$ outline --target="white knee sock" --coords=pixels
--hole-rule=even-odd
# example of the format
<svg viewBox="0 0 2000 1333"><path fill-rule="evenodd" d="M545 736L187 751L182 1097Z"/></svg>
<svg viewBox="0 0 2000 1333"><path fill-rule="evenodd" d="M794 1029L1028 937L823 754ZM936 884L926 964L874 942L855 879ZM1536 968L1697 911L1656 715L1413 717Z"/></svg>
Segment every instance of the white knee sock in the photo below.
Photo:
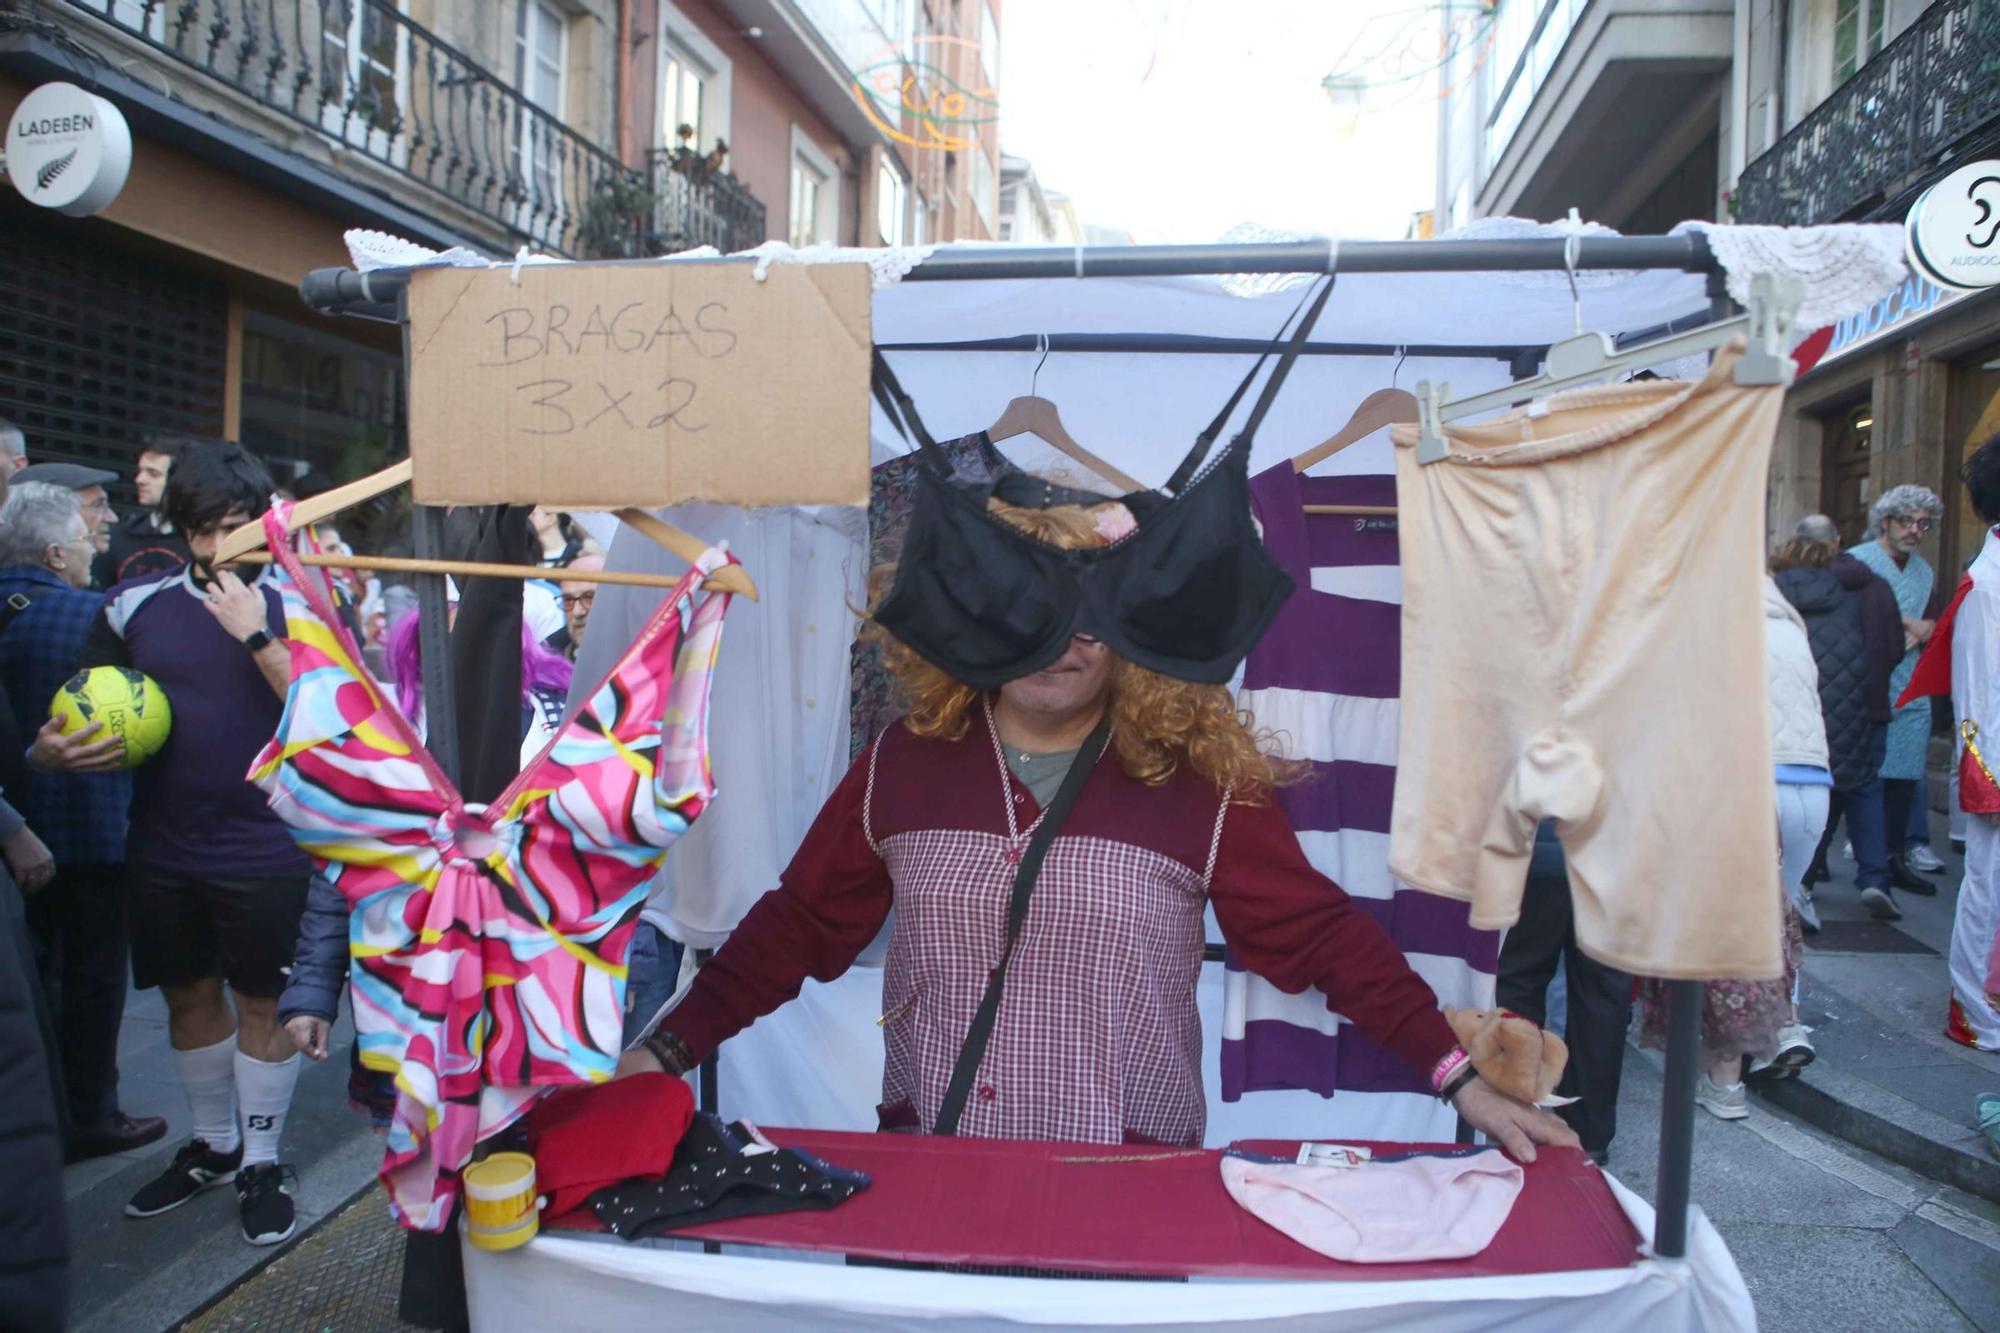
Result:
<svg viewBox="0 0 2000 1333"><path fill-rule="evenodd" d="M281 1062L271 1063L258 1060L239 1051L235 1054L235 1080L242 1106L244 1125L244 1166L277 1162L279 1141L302 1059L296 1054Z"/></svg>
<svg viewBox="0 0 2000 1333"><path fill-rule="evenodd" d="M204 1140L216 1151L227 1154L234 1151L240 1141L237 1122L235 1065L236 1039L233 1035L221 1042L205 1047L187 1050L175 1049L173 1054L192 1115L194 1137Z"/></svg>

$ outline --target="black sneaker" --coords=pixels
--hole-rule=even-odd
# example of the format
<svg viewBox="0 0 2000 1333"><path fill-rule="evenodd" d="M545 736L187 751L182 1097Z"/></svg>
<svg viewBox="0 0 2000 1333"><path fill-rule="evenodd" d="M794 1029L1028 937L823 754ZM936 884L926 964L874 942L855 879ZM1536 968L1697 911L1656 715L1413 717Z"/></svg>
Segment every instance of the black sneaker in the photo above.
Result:
<svg viewBox="0 0 2000 1333"><path fill-rule="evenodd" d="M284 1181L289 1169L274 1162L244 1166L236 1176L243 1233L247 1242L256 1245L269 1245L283 1242L293 1234L295 1227L295 1205Z"/></svg>
<svg viewBox="0 0 2000 1333"><path fill-rule="evenodd" d="M242 1146L227 1154L217 1152L203 1139L195 1138L181 1149L165 1172L139 1189L125 1207L126 1216L137 1218L152 1217L179 1207L206 1189L235 1180L242 1160Z"/></svg>

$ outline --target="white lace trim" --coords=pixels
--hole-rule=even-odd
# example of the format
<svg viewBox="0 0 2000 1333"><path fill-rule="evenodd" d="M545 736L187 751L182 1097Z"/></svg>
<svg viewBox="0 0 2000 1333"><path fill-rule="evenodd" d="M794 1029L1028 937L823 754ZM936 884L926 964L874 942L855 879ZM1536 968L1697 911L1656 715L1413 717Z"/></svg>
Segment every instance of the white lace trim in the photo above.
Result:
<svg viewBox="0 0 2000 1333"><path fill-rule="evenodd" d="M772 263L824 264L835 263L866 263L870 268L872 290L880 290L898 283L939 248L935 245L873 249L837 247L826 242L799 250L782 241L772 240L746 251L736 252L736 257L754 257L757 261L757 276L761 279Z"/></svg>
<svg viewBox="0 0 2000 1333"><path fill-rule="evenodd" d="M440 252L385 232L363 229L349 229L343 236L355 271L366 272L382 269L435 265L458 267L485 267L492 263L488 258L464 247L456 247Z"/></svg>
<svg viewBox="0 0 2000 1333"><path fill-rule="evenodd" d="M1726 272L1728 293L1739 305L1748 303L1752 279L1759 273L1795 274L1806 281L1806 294L1794 327L1807 334L1861 311L1894 291L1907 277L1904 230L1896 224L1837 224L1811 227L1721 226L1700 222L1684 222L1671 234L1702 233Z"/></svg>

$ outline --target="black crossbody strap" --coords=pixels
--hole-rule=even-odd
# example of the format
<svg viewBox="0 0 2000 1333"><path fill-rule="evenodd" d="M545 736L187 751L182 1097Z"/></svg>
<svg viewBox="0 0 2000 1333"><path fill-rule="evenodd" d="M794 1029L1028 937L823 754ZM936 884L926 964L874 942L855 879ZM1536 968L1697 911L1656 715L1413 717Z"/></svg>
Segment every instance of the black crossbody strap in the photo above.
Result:
<svg viewBox="0 0 2000 1333"><path fill-rule="evenodd" d="M901 385L882 353L877 349L872 352L872 392L893 427L907 440L914 442L927 460L938 466L937 445L918 413L914 402Z"/></svg>
<svg viewBox="0 0 2000 1333"><path fill-rule="evenodd" d="M1006 937L1000 960L990 975L988 985L972 1020L941 1103L932 1134L949 1137L955 1133L996 1022L1005 976L1025 921L1034 884L1049 847L1107 746L1111 724L1109 711L1084 743L1028 844L1017 869L1009 902Z"/></svg>
<svg viewBox="0 0 2000 1333"><path fill-rule="evenodd" d="M31 588L15 592L0 599L0 636L4 634L18 616L27 610L45 589Z"/></svg>

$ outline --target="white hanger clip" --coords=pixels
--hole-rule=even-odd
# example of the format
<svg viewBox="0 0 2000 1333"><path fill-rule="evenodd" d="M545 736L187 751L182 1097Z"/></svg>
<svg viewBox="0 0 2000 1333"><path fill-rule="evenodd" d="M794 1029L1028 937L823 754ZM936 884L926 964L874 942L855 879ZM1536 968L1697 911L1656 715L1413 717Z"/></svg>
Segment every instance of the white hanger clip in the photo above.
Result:
<svg viewBox="0 0 2000 1333"><path fill-rule="evenodd" d="M1748 348L1735 367L1734 381L1741 386L1790 385L1797 369L1789 353L1790 336L1804 293L1804 281L1798 275L1761 272L1753 275L1748 310Z"/></svg>
<svg viewBox="0 0 2000 1333"><path fill-rule="evenodd" d="M1426 379L1417 385L1416 396L1419 414L1420 436L1415 452L1416 461L1420 464L1433 464L1448 457L1448 447L1443 435L1442 407L1449 394L1449 383L1435 383Z"/></svg>
<svg viewBox="0 0 2000 1333"><path fill-rule="evenodd" d="M531 255L530 247L524 243L518 247L513 262L511 270L511 278L513 285L518 287L521 269L524 263Z"/></svg>

